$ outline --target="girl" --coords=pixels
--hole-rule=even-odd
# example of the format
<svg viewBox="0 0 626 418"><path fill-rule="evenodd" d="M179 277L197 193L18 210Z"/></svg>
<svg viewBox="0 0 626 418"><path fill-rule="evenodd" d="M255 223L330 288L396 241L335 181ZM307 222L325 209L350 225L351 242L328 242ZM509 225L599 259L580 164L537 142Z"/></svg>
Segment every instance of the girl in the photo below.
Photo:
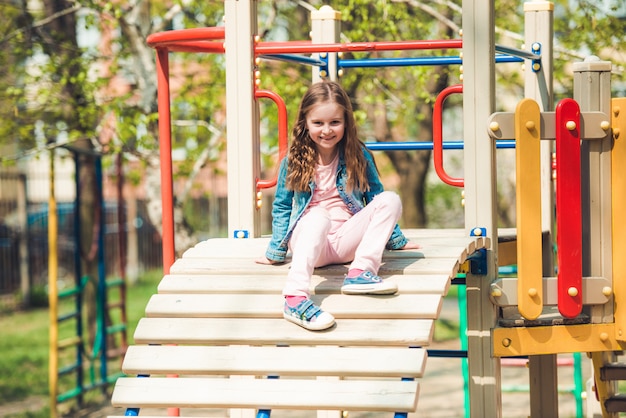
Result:
<svg viewBox="0 0 626 418"><path fill-rule="evenodd" d="M292 251L292 261L283 292L285 297L284 318L309 330L324 330L334 325L335 321L331 314L323 311L309 299L310 280L315 267L350 262L349 270L341 289L343 294L395 294L398 288L394 283L384 281L377 275L381 262L384 249L411 249L420 247L407 240L397 225L402 210L399 195L383 190L373 157L359 139L350 100L345 91L336 82L324 81L312 85L302 99L293 131L293 138L288 155L280 164L277 186L272 212L272 237L264 258L258 259L257 263L272 264L284 262L288 250Z"/></svg>

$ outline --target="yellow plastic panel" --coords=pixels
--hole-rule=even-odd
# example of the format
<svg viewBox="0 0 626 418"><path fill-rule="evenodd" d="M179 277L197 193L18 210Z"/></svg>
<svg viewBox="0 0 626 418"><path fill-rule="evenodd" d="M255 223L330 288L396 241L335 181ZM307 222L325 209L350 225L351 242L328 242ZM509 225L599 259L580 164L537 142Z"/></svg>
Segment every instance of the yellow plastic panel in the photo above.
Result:
<svg viewBox="0 0 626 418"><path fill-rule="evenodd" d="M611 155L612 177L612 254L613 282L615 301L615 337L621 341L626 341L626 256L626 224L623 218L623 212L626 205L626 171L623 164L626 160L626 98L613 98L612 103L612 125L614 142ZM623 219L618 219L619 215Z"/></svg>
<svg viewBox="0 0 626 418"><path fill-rule="evenodd" d="M540 136L540 111L538 103L531 99L523 99L517 106L515 114L516 162L516 200L518 241L517 250L518 274L518 307L521 315L528 319L535 319L541 314L543 306L542 275L541 197Z"/></svg>
<svg viewBox="0 0 626 418"><path fill-rule="evenodd" d="M501 357L552 354L578 352L611 351L622 351L625 347L614 338L614 324L582 324L576 325L498 328L493 331L494 356Z"/></svg>

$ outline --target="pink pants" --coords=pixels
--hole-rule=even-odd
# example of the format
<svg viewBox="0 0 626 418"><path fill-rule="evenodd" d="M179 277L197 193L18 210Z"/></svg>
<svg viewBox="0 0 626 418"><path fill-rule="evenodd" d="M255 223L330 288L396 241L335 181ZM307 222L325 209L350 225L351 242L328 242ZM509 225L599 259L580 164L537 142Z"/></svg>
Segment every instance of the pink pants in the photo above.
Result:
<svg viewBox="0 0 626 418"><path fill-rule="evenodd" d="M315 207L300 219L294 230L289 244L292 254L292 260L283 295L296 296L308 296L311 277L315 268L331 264L341 264L351 262L350 269L367 270L377 274L381 264L383 252L390 236L401 215L402 207L399 196L393 192L386 191L378 195L360 211L342 224L336 232L329 235L331 227L330 215L326 209Z"/></svg>

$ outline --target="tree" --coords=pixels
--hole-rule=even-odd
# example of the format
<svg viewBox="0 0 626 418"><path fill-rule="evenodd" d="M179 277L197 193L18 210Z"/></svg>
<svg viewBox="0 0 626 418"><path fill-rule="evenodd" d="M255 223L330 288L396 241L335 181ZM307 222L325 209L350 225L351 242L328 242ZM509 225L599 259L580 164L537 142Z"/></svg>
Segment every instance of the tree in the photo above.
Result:
<svg viewBox="0 0 626 418"><path fill-rule="evenodd" d="M139 159L145 166L153 222L159 226L160 205L157 149L155 52L144 43L148 34L165 30L222 25L223 2L170 1L166 3L144 0L122 3L91 0L80 3L58 0L44 0L39 10L29 9L25 0L0 5L9 18L0 32L0 63L6 95L0 97L1 141L18 142L26 151L35 145L35 138L43 136L48 141L65 141L89 150L112 154L120 152ZM445 87L459 81L459 73L455 67L372 68L346 71L341 81L353 98L363 138L368 141L432 140L432 105L437 94ZM214 54L176 54L171 55L172 76L177 86L172 99L173 119L183 121L175 125L174 146L186 149L187 160L177 166L177 176L189 179L224 146L224 57ZM438 0L427 3L419 0L395 0L384 2L361 0L336 0L327 3L342 12L342 41L368 41L457 38L462 24L460 1ZM571 76L568 72L568 63L588 52L616 61L616 68L623 67L624 13L618 2L604 1L602 10L595 2L558 0L555 9L556 52L555 77L559 94L571 95ZM398 187L404 202L404 227L428 226L424 203L428 196L426 177L430 164L430 151L391 151L382 159L399 178ZM321 0L301 1L259 1L259 31L264 40L308 40L310 9L323 5ZM283 97L291 116L310 80L310 68L277 61L263 61L261 87L276 91ZM523 3L511 0L497 0L496 5L497 41L522 48ZM197 241L182 212L188 183L178 190L176 206L177 241L180 251ZM274 114L262 103L263 147L273 151L277 143ZM499 69L498 90L521 96L521 78L518 73ZM100 45L80 45L84 29L95 29L99 35ZM265 159L267 172L274 171L275 157L268 155ZM392 53L352 53L353 56L398 56ZM122 90L113 83L121 79L127 86ZM623 74L616 74L617 85L623 82ZM452 107L459 102L450 98ZM434 51L428 55L445 54Z"/></svg>

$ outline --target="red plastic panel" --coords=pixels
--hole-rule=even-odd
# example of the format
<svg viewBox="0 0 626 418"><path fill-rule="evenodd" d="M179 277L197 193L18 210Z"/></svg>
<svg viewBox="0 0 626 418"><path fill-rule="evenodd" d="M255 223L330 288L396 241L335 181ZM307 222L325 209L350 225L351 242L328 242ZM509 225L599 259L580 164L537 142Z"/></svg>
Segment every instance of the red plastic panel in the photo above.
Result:
<svg viewBox="0 0 626 418"><path fill-rule="evenodd" d="M560 314L567 318L574 318L582 312L582 220L581 197L580 139L580 109L578 103L572 99L564 99L556 106L556 208L557 230L558 268L558 307Z"/></svg>

